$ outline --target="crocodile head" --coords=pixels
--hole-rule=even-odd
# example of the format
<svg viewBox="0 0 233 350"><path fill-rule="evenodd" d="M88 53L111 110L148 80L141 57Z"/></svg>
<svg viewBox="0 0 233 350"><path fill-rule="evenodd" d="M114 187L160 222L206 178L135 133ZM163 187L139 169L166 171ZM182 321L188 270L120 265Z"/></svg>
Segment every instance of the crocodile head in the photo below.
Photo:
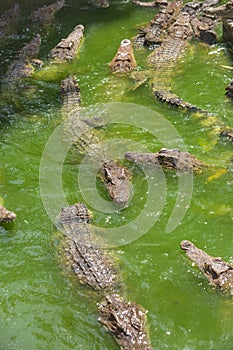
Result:
<svg viewBox="0 0 233 350"><path fill-rule="evenodd" d="M223 291L228 293L233 294L233 266L229 265L228 263L224 262L222 258L218 257L213 257L209 255L204 251L198 248L191 242L187 240L183 240L180 244L181 249L185 250L186 254L204 274L210 284L216 287L221 289Z"/></svg>
<svg viewBox="0 0 233 350"><path fill-rule="evenodd" d="M91 0L91 4L92 2L96 7L101 8L108 8L110 5L108 0Z"/></svg>
<svg viewBox="0 0 233 350"><path fill-rule="evenodd" d="M110 197L114 202L121 207L127 207L128 203L131 196L131 187L130 180L131 176L128 170L124 167L120 166L112 160L108 160L102 165L100 169L100 176L106 187Z"/></svg>
<svg viewBox="0 0 233 350"><path fill-rule="evenodd" d="M110 70L114 73L126 73L131 71L136 68L136 61L134 55L132 44L132 43L129 39L125 39L123 40L122 40L120 45L116 54L110 63Z"/></svg>

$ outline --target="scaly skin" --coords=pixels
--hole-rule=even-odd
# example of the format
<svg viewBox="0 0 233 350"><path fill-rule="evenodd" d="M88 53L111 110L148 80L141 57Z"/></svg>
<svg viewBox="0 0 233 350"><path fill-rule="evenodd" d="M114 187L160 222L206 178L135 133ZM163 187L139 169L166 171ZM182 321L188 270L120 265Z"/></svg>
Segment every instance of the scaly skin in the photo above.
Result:
<svg viewBox="0 0 233 350"><path fill-rule="evenodd" d="M70 267L78 278L80 282L89 286L95 290L107 290L115 288L116 282L116 270L112 261L105 251L100 249L94 236L91 232L88 224L90 223L90 216L87 208L82 203L78 203L62 209L59 216L59 221L62 226L62 231L65 236L65 240L66 262Z"/></svg>
<svg viewBox="0 0 233 350"><path fill-rule="evenodd" d="M14 27L16 22L17 22L19 15L19 4L16 3L7 11L2 14L0 18L0 40L5 39L10 32L12 31L12 27Z"/></svg>
<svg viewBox="0 0 233 350"><path fill-rule="evenodd" d="M32 21L33 22L38 25L46 25L50 24L56 12L60 10L64 5L65 4L65 0L57 0L57 1L47 6L46 5L38 9L31 13L30 17Z"/></svg>
<svg viewBox="0 0 233 350"><path fill-rule="evenodd" d="M77 277L80 283L88 286L102 294L104 293L105 298L99 305L99 317L98 319L113 336L122 349L127 350L151 350L150 342L146 326L146 312L141 306L134 302L128 302L117 293L119 278L114 260L110 253L104 250L99 247L99 241L91 231L90 224L90 213L83 203L78 203L62 209L58 218L61 229L65 237L64 242L64 246L66 254L66 264L74 273Z"/></svg>
<svg viewBox="0 0 233 350"><path fill-rule="evenodd" d="M131 71L137 67L136 61L134 55L131 41L127 39L123 39L125 40L122 40L119 48L116 54L110 63L110 68L111 72L116 73L126 73Z"/></svg>
<svg viewBox="0 0 233 350"><path fill-rule="evenodd" d="M168 5L168 1L166 0L158 0L157 2L157 0L149 2L145 2L137 0L132 0L132 4L139 7L143 7L152 8L162 6L166 6Z"/></svg>
<svg viewBox="0 0 233 350"><path fill-rule="evenodd" d="M175 105L187 108L193 110L200 110L194 106L189 103L184 101L172 92L171 86L172 80L172 76L176 66L178 58L180 58L189 42L192 37L193 33L190 23L190 16L186 13L187 14L180 13L177 20L168 30L168 35L167 39L164 39L160 47L155 49L148 59L149 64L154 68L154 73L151 82L152 90L155 96L160 100L169 104Z"/></svg>
<svg viewBox="0 0 233 350"><path fill-rule="evenodd" d="M227 138L228 139L232 142L233 142L233 129L229 128L224 128L223 130L222 128L220 135Z"/></svg>
<svg viewBox="0 0 233 350"><path fill-rule="evenodd" d="M211 15L215 15L219 17L224 18L232 19L233 17L233 0L231 0L229 1L223 5L218 7L212 8L214 7L207 7L205 10L206 13Z"/></svg>
<svg viewBox="0 0 233 350"><path fill-rule="evenodd" d="M146 312L141 306L134 302L128 302L126 301L116 293L106 295L105 299L99 306L99 321L104 325L106 329L114 335L115 339L121 348L125 350L152 350L147 331L146 326Z"/></svg>
<svg viewBox="0 0 233 350"><path fill-rule="evenodd" d="M177 150L170 150L163 148L159 152L155 153L145 153L140 154L132 152L128 152L125 154L125 158L138 164L157 166L159 165L166 169L185 172L192 171L196 172L200 172L205 166L204 164L188 152L184 152Z"/></svg>
<svg viewBox="0 0 233 350"><path fill-rule="evenodd" d="M84 27L83 25L79 24L74 29L68 36L66 39L62 39L50 52L50 57L57 62L61 62L68 61L72 60L75 57L83 39Z"/></svg>
<svg viewBox="0 0 233 350"><path fill-rule="evenodd" d="M162 9L153 19L146 28L142 29L139 34L135 39L137 43L141 44L145 42L155 44L162 44L156 48L148 58L148 62L151 69L151 76L150 83L154 96L162 101L175 106L185 108L194 111L202 112L201 109L183 100L172 91L172 79L178 60L182 55L191 40L194 36L202 40L211 44L216 42L216 35L212 29L219 19L212 16L208 17L203 14L203 10L208 6L215 4L219 0L209 0L202 3L194 1L186 4L182 7L182 2L172 2L167 7ZM143 72L139 72L139 78L144 82L147 78L141 79ZM140 86L137 82L133 88ZM137 80L137 73L133 75Z"/></svg>
<svg viewBox="0 0 233 350"><path fill-rule="evenodd" d="M222 258L216 257L212 257L202 250L198 248L191 242L187 240L185 240L180 243L181 248L186 252L186 254L204 274L207 279L211 285L217 288L226 293L233 295L233 266L223 261Z"/></svg>
<svg viewBox="0 0 233 350"><path fill-rule="evenodd" d="M1 205L0 206L0 223L12 222L13 221L16 219L16 215L15 213L8 210Z"/></svg>
<svg viewBox="0 0 233 350"><path fill-rule="evenodd" d="M101 8L108 8L110 5L108 0L89 0L89 2L96 6L96 7Z"/></svg>
<svg viewBox="0 0 233 350"><path fill-rule="evenodd" d="M75 147L81 154L92 153L96 154L97 150L96 146L100 141L99 137L95 134L86 121L82 120L80 116L80 90L77 81L75 77L70 76L62 81L62 91L63 101L62 112L64 119L68 119L68 126L65 131L67 138L72 140ZM99 159L95 161L99 167L101 176L100 177L105 185L111 199L118 205L122 207L127 206L131 194L130 175L126 169L110 159L101 150L102 154L97 154Z"/></svg>
<svg viewBox="0 0 233 350"><path fill-rule="evenodd" d="M34 38L19 51L17 56L18 56L16 60L10 65L6 74L5 81L6 82L13 82L19 80L20 78L24 78L29 76L33 74L34 69L32 65L33 59L36 58L37 54L38 54L41 42L41 38L39 34L37 34Z"/></svg>
<svg viewBox="0 0 233 350"><path fill-rule="evenodd" d="M182 0L178 0L167 3L167 6L162 6L158 14L156 14L146 27L140 29L139 33L134 39L134 43L139 46L147 45L148 46L157 44L161 44L165 31L176 21L177 17L182 5Z"/></svg>

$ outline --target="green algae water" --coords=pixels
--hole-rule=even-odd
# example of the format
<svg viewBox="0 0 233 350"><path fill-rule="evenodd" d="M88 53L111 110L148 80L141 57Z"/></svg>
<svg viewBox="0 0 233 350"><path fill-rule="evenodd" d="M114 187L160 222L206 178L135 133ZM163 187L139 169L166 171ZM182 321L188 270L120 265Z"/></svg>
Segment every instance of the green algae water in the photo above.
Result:
<svg viewBox="0 0 233 350"><path fill-rule="evenodd" d="M0 105L0 143L1 147L0 170L0 193L6 207L17 213L17 219L14 223L0 226L0 350L59 349L111 350L118 349L117 344L97 321L97 303L102 299L69 275L62 264L58 253L62 239L46 212L41 198L39 178L41 160L47 141L62 121L60 110L60 82L69 73L76 74L80 85L83 106L114 102L131 103L146 107L161 115L177 130L188 150L210 166L206 172L194 175L190 205L182 221L171 233L166 233L166 226L176 202L178 187L178 177L171 173L165 173L166 189L165 203L159 218L150 230L139 239L128 244L113 249L118 259L123 277L123 289L126 297L141 304L148 312L148 326L153 349L192 350L217 349L232 350L233 336L233 299L213 290L205 279L184 255L179 246L180 240L187 239L214 256L220 256L233 265L232 213L232 145L229 141L216 137L216 129L221 123L233 127L232 114L232 102L225 98L224 90L231 80L233 71L222 66L231 66L232 62L229 53L221 42L211 47L193 42L178 64L173 80L174 91L184 99L212 113L213 118L202 119L197 115L181 111L162 104L154 99L147 83L135 90L130 89L134 83L129 77L116 77L109 74L108 64L115 54L121 40L135 36L138 27L152 18L156 10L139 9L124 1L113 1L109 9L96 9L87 3L69 0L57 15L54 26L41 32L42 42L40 56L45 62L44 68L36 72L29 82L32 88L23 93L16 91L9 97L2 86ZM133 175L134 195L128 208L119 213L110 216L93 209L94 224L98 226L119 226L134 219L146 201L148 187L142 169L125 161ZM25 0L20 2L21 13L16 35L1 45L1 72L2 76L24 42L28 42L37 29L32 27L27 16L36 7L44 5L47 1L37 1L35 5ZM85 39L77 58L70 64L50 65L47 59L48 52L80 22L85 25ZM138 128L121 124L113 124L103 129L104 139L122 137L140 142L153 153L163 146L159 140L153 137L155 130L148 132ZM80 159L70 151L64 162L62 178L65 195L70 204L83 200L77 181ZM146 68L147 49L134 52L141 70ZM105 190L97 183L100 194L106 199ZM4 3L0 11L6 11L8 4Z"/></svg>

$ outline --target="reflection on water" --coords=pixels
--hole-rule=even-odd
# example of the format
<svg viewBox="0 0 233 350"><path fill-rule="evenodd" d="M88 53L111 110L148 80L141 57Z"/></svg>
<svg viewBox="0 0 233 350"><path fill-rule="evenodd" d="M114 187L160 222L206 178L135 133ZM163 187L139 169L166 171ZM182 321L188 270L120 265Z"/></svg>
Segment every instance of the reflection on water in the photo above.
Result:
<svg viewBox="0 0 233 350"><path fill-rule="evenodd" d="M189 151L211 166L205 173L195 175L191 203L183 222L170 234L165 233L166 226L177 197L177 178L172 173L166 173L166 203L160 218L153 228L139 240L115 250L121 264L127 296L147 309L151 339L154 349L186 349L194 350L223 348L227 350L232 349L232 319L233 305L230 299L212 290L197 269L190 264L180 251L179 242L183 239L189 239L213 255L232 260L232 145L224 140L217 140L210 127L188 113L172 109L154 100L147 84L134 91L130 90L133 82L128 78L109 75L108 66L121 40L135 35L137 26L151 18L155 10L138 9L125 2L115 1L109 9L98 10L84 3L70 0L57 16L53 28L42 31L41 58L45 60L45 67L29 79L30 88L26 93L16 91L9 96L2 85L0 105L0 140L1 150L0 173L0 194L6 206L18 214L14 224L5 225L0 228L1 274L0 288L1 292L0 349L56 349L117 349L115 342L102 328L97 321L97 302L101 300L70 277L60 263L57 252L61 239L47 216L40 197L39 170L41 156L47 141L56 126L61 122L60 107L60 82L69 72L77 75L81 89L83 105L116 101L130 102L146 106L160 113L171 122L182 137ZM232 64L221 44L211 48L194 44L179 66L174 82L174 88L178 94L193 104L209 110L224 123L233 126L231 103L224 98L224 88L229 82L232 73L220 66ZM133 174L134 194L131 204L124 212L109 216L94 210L94 223L101 226L116 225L127 222L138 215L146 200L147 183L140 168L127 162ZM0 66L2 77L23 42L27 42L36 30L26 19L31 10L48 2L38 0L35 5L25 0L20 2L21 15L17 33L0 47L1 62ZM85 39L77 60L65 65L50 65L46 58L50 49L78 23L85 24ZM82 199L77 182L78 162L79 158L72 153L67 155L63 170L63 185L68 202L73 203ZM162 146L152 135L136 128L113 125L103 130L104 138L121 136L139 141L155 152ZM146 68L145 59L147 52L135 51L141 69ZM106 199L103 187L98 183L98 191ZM2 4L1 11L7 9L13 1Z"/></svg>

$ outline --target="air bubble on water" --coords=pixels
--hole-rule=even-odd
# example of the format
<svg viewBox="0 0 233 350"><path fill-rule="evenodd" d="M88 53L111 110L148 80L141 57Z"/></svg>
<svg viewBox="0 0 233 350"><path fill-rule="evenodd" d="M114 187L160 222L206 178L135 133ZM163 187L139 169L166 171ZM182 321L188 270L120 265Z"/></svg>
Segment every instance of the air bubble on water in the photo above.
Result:
<svg viewBox="0 0 233 350"><path fill-rule="evenodd" d="M148 260L146 259L144 260L143 261L142 259L141 264L147 264L148 262Z"/></svg>
<svg viewBox="0 0 233 350"><path fill-rule="evenodd" d="M121 250L117 250L117 253L123 255L125 252Z"/></svg>
<svg viewBox="0 0 233 350"><path fill-rule="evenodd" d="M105 222L108 223L111 221L111 216L110 215L105 218Z"/></svg>

